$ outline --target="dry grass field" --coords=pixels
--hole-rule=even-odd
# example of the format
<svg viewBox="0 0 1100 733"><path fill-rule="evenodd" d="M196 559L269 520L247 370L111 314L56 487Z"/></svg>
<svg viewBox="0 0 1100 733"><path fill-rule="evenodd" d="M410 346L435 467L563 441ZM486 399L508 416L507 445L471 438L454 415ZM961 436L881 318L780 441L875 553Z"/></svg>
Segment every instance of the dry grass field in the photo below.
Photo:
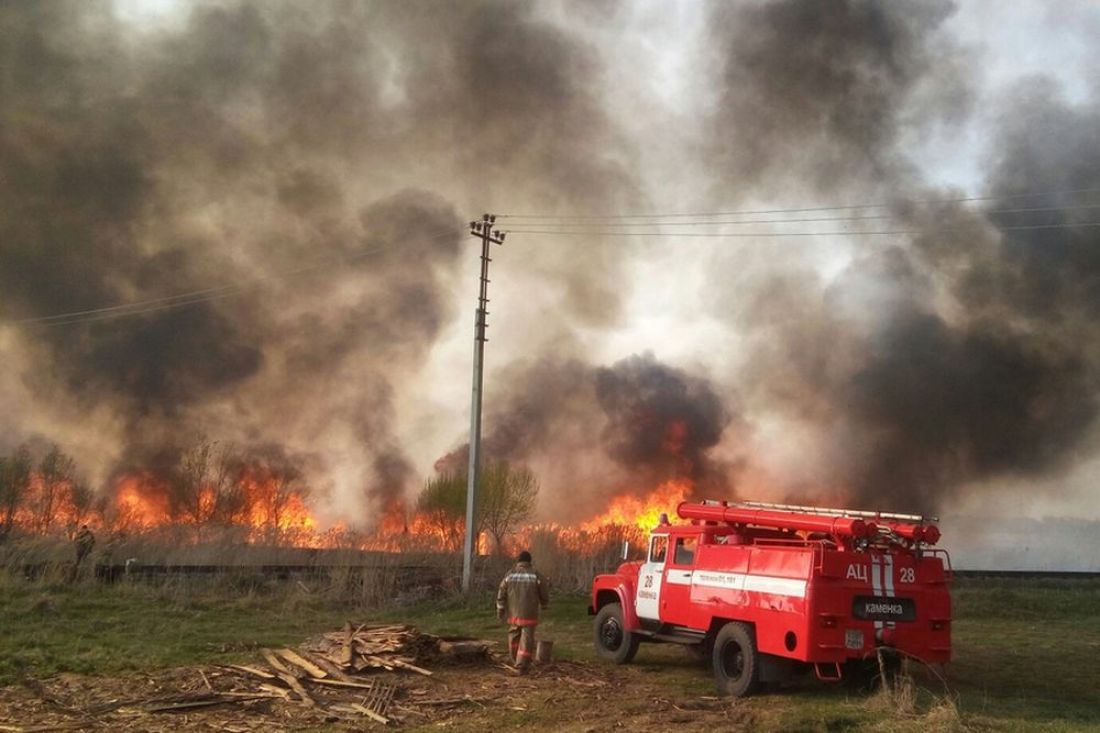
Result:
<svg viewBox="0 0 1100 733"><path fill-rule="evenodd" d="M1100 580L959 580L954 591L956 660L941 671L911 668L911 682L889 696L803 679L756 697L735 701L715 699L709 671L676 646L644 646L634 664L616 668L594 660L583 594L558 594L540 632L555 641L555 662L520 678L493 664L440 668L432 678L393 674L406 698L471 696L471 704L405 715L398 725L407 730L541 729L595 731L643 727L654 730L893 731L1057 731L1100 730ZM283 702L245 710L240 706L152 716L88 715L107 702L152 691L185 690L219 678L224 664L256 661L261 647L295 645L311 635L339 627L345 619L410 622L426 632L503 639L487 594L379 606L333 597L300 583L211 583L210 578L154 585L126 583L105 586L87 578L71 585L46 578L31 581L4 575L0 581L0 731L26 731L49 725L51 730L359 730L379 724L336 719Z"/></svg>

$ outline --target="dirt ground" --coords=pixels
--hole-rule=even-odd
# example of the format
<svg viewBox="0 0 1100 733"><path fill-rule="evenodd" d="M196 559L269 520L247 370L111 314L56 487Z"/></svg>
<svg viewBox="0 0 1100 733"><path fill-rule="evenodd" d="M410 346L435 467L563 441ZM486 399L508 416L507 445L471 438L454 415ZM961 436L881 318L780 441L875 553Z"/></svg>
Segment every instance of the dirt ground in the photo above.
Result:
<svg viewBox="0 0 1100 733"><path fill-rule="evenodd" d="M343 704L364 701L366 691L309 686L315 707L273 696L253 699L243 696L258 691L257 681L229 667L191 666L117 677L97 677L63 674L44 681L28 681L0 689L0 731L91 730L128 731L286 731L319 730L348 731L384 727L362 714L343 710ZM541 728L552 720L556 730L597 731L651 724L659 719L660 726L689 724L693 728L729 729L741 721L734 704L711 697L674 701L655 683L640 685L617 667L561 661L534 668L527 676L519 676L498 663L436 669L432 677L381 671L369 679L392 683L397 689L386 714L391 721L388 727L474 730L521 727L525 722ZM191 709L185 705L209 699L214 692L238 695L218 705Z"/></svg>

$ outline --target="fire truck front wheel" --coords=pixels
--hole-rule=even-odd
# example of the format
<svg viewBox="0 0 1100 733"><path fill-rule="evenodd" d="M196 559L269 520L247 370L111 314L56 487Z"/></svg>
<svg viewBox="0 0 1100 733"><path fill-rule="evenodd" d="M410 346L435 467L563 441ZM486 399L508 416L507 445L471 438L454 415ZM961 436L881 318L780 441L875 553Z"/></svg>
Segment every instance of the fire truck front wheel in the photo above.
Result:
<svg viewBox="0 0 1100 733"><path fill-rule="evenodd" d="M617 603L610 603L602 606L595 618L593 628L594 644L598 657L619 664L629 663L637 653L640 642L639 637L625 628L621 604Z"/></svg>
<svg viewBox="0 0 1100 733"><path fill-rule="evenodd" d="M753 631L747 624L731 621L720 629L715 639L712 658L717 691L721 695L739 697L751 694L759 687L760 662Z"/></svg>

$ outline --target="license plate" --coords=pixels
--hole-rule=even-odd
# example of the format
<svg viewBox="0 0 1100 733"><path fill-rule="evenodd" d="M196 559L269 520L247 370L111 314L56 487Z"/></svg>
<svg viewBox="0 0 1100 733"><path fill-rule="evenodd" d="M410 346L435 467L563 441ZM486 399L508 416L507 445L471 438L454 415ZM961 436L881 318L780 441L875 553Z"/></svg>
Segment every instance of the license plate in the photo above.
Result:
<svg viewBox="0 0 1100 733"><path fill-rule="evenodd" d="M847 629L845 632L845 647L848 649L858 650L863 648L864 644L864 634L862 630L858 629Z"/></svg>
<svg viewBox="0 0 1100 733"><path fill-rule="evenodd" d="M853 617L863 620L886 621L913 621L916 617L915 604L913 600L908 598L883 597L879 596L858 596L853 599Z"/></svg>

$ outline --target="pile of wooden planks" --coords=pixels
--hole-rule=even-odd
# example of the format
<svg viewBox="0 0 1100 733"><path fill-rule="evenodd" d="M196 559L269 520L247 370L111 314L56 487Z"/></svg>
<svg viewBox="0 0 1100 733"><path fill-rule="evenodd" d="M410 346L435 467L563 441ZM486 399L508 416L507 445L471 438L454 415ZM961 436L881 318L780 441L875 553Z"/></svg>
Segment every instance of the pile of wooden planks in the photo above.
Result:
<svg viewBox="0 0 1100 733"><path fill-rule="evenodd" d="M259 681L257 695L276 697L311 707L319 705L317 692L309 688L356 693L362 700L348 704L341 701L332 709L342 712L358 712L382 724L389 722L386 712L400 689L394 682L368 679L362 675L375 671L404 672L431 677L433 672L421 665L431 661L457 660L464 661L479 657L488 658L489 642L461 639L448 639L420 633L413 626L401 624L361 624L354 627L349 621L341 631L325 633L297 649L261 649L264 664L226 666Z"/></svg>
<svg viewBox="0 0 1100 733"><path fill-rule="evenodd" d="M354 628L348 622L342 631L323 634L310 645L310 651L336 665L345 672L363 672L369 669L383 669L391 671L399 669L430 676L431 672L416 664L418 660L433 657L439 653L439 638L431 635L420 634L414 627L402 624L362 624Z"/></svg>

